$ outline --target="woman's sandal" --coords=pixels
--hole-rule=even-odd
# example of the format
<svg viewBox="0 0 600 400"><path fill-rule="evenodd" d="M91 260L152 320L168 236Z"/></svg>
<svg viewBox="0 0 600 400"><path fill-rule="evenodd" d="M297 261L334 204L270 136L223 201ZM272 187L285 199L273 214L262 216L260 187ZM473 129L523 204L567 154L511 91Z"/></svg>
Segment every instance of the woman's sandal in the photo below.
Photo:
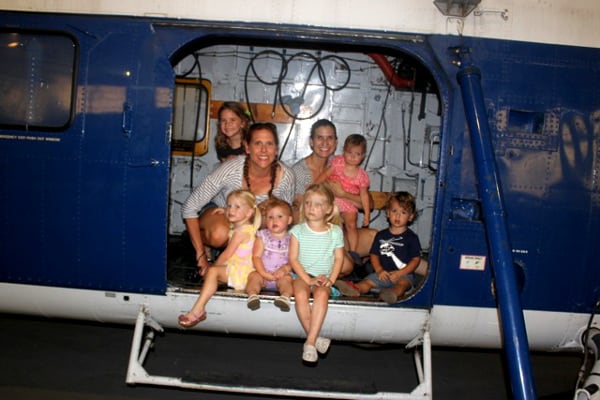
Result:
<svg viewBox="0 0 600 400"><path fill-rule="evenodd" d="M200 322L206 319L207 317L206 311L201 312L203 313L197 314L191 311L187 314L183 315L179 315L178 320L179 325L186 328L190 328L196 325Z"/></svg>

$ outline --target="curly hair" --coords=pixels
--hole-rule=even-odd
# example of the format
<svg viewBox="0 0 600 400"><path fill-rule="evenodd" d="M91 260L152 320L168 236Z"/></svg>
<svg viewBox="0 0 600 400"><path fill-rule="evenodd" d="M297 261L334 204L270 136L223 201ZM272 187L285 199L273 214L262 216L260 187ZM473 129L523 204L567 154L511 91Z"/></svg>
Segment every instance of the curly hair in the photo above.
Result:
<svg viewBox="0 0 600 400"><path fill-rule="evenodd" d="M411 223L417 219L418 214L416 211L416 202L415 197L410 193L405 191L401 191L390 194L386 202L385 206L385 210L388 211L392 208L392 202L396 202L399 206L406 210L406 212L413 214L413 218Z"/></svg>

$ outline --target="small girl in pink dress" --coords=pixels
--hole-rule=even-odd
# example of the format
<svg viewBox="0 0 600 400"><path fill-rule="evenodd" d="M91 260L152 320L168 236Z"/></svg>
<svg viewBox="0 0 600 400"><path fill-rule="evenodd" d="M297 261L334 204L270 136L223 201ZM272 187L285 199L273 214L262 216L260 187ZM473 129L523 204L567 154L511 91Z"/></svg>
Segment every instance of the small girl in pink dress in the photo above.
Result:
<svg viewBox="0 0 600 400"><path fill-rule="evenodd" d="M370 207L368 190L370 185L370 180L365 170L360 166L364 159L366 152L366 139L361 134L352 134L347 137L344 143L343 154L332 157L329 167L317 178L316 183L320 183L328 181L335 181L339 183L345 192L356 195L360 195L361 202L364 212L362 227L368 227L370 218ZM358 209L354 204L347 199L336 197L335 202L339 210L343 220L349 247L349 252L356 263L360 258L356 252L358 241L358 229L357 225Z"/></svg>
<svg viewBox="0 0 600 400"><path fill-rule="evenodd" d="M253 257L255 270L249 275L246 290L248 295L247 304L252 311L260 308L260 299L258 295L262 288L269 290L278 290L280 294L274 301L274 305L286 312L290 310L290 298L293 294L291 267L289 263L289 251L290 235L287 229L292 221L292 209L288 203L277 198L271 198L265 202L264 213L266 217L266 229L262 229L257 232L257 239L254 244Z"/></svg>
<svg viewBox="0 0 600 400"><path fill-rule="evenodd" d="M219 283L225 283L234 289L241 290L245 288L248 276L254 269L252 261L252 253L257 230L261 224L261 213L257 212L256 197L248 190L236 190L227 195L227 205L225 211L225 215L231 226L230 237L227 247L219 256L213 266L209 267L199 296L193 307L188 313L179 315L178 320L180 325L187 328L192 327L207 318L205 306L217 289Z"/></svg>

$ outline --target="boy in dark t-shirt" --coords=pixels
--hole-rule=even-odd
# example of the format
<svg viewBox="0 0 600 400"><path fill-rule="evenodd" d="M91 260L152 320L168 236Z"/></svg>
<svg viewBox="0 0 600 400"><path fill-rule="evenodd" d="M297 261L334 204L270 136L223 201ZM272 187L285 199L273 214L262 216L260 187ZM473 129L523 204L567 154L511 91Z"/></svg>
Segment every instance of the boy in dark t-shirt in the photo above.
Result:
<svg viewBox="0 0 600 400"><path fill-rule="evenodd" d="M407 192L399 192L392 195L386 203L386 213L389 223L389 227L378 232L373 241L370 251L370 259L375 271L358 283L338 280L335 285L343 295L353 297L366 293L375 288L381 289L379 298L389 304L393 304L408 290L414 285L414 273L421 260L421 248L418 236L407 227L416 219L416 204L414 196Z"/></svg>

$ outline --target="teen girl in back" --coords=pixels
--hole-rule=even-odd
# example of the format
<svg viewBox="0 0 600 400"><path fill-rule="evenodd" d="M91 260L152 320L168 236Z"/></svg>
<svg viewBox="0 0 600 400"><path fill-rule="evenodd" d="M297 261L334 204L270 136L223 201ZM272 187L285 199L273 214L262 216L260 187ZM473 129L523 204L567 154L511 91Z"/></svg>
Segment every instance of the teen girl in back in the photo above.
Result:
<svg viewBox="0 0 600 400"><path fill-rule="evenodd" d="M225 215L231 226L230 239L226 248L220 255L212 267L201 270L201 275L206 275L199 297L191 310L187 314L178 316L179 324L184 327L191 327L206 319L205 305L216 291L219 283L224 283L238 290L243 290L246 285L248 275L254 270L252 262L252 252L256 232L261 224L261 216L257 209L255 196L247 190L236 190L227 195L227 205L225 211Z"/></svg>
<svg viewBox="0 0 600 400"><path fill-rule="evenodd" d="M234 102L224 102L218 111L218 125L217 133L215 137L215 145L217 156L220 161L225 161L234 157L245 154L243 143L247 131L250 125L250 119L246 113L245 109L240 103Z"/></svg>
<svg viewBox="0 0 600 400"><path fill-rule="evenodd" d="M330 339L319 336L327 311L331 288L340 273L343 260L343 232L339 225L339 216L332 191L325 184L313 184L306 189L303 202L300 209L300 223L291 229L290 252L289 250L290 263L297 277L293 282L296 312L301 324L307 335L306 341L303 347L302 359L307 362L316 362L318 358L317 352L324 353L329 349ZM311 292L313 297L312 308L309 302Z"/></svg>

